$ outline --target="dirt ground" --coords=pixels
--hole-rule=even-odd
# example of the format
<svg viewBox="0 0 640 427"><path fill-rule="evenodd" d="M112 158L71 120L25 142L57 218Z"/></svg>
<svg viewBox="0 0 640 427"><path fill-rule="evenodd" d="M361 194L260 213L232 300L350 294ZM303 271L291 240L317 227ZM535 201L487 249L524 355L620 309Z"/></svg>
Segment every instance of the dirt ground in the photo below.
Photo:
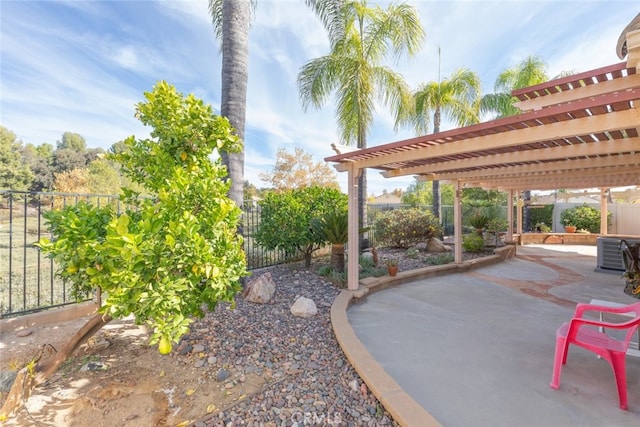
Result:
<svg viewBox="0 0 640 427"><path fill-rule="evenodd" d="M165 357L154 347L148 347L148 334L144 327L137 326L129 320L111 322L102 329L86 344L81 347L48 381L36 388L24 407L13 417L2 425L101 426L119 426L140 427L188 424L230 407L236 403L268 387L269 379L255 374L244 375L230 367L195 367L196 360L205 354L179 354L175 351ZM0 371L16 370L30 361L44 348L44 359L56 348L60 348L89 318L83 318L54 326L29 327L30 335L21 338L16 331L0 331ZM231 374L226 380L218 382L215 377L218 368L223 368ZM0 403L4 403L7 393L0 395Z"/></svg>

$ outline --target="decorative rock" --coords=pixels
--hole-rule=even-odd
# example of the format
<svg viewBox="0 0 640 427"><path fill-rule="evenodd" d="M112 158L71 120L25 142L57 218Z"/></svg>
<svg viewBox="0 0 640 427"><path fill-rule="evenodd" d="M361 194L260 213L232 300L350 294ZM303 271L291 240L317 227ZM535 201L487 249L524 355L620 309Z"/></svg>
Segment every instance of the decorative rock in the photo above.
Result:
<svg viewBox="0 0 640 427"><path fill-rule="evenodd" d="M275 286L270 272L267 272L258 277L254 280L251 280L247 285L243 293L243 297L248 301L256 303L268 303L272 298L275 292Z"/></svg>
<svg viewBox="0 0 640 427"><path fill-rule="evenodd" d="M313 300L305 297L300 296L291 307L290 311L294 316L308 318L306 317L311 317L317 314L317 308Z"/></svg>
<svg viewBox="0 0 640 427"><path fill-rule="evenodd" d="M16 337L26 337L32 334L32 331L30 330L21 330L16 333Z"/></svg>
<svg viewBox="0 0 640 427"><path fill-rule="evenodd" d="M89 339L87 348L89 349L89 348L93 351L100 351L105 349L109 347L111 343L107 340L103 338L97 338L95 339Z"/></svg>
<svg viewBox="0 0 640 427"><path fill-rule="evenodd" d="M178 353L179 352L180 355L185 355L191 351L193 347L190 344L184 343L180 346Z"/></svg>
<svg viewBox="0 0 640 427"><path fill-rule="evenodd" d="M373 261L373 255L372 253L367 251L368 252L364 252L359 256L363 259L365 259Z"/></svg>
<svg viewBox="0 0 640 427"><path fill-rule="evenodd" d="M92 371L107 370L109 366L101 362L89 362L85 364L80 368L80 371Z"/></svg>
<svg viewBox="0 0 640 427"><path fill-rule="evenodd" d="M199 359L195 361L194 365L196 368L200 368L204 366L205 365L205 361L203 359Z"/></svg>
<svg viewBox="0 0 640 427"><path fill-rule="evenodd" d="M0 392L9 392L17 375L17 371L0 371Z"/></svg>
<svg viewBox="0 0 640 427"><path fill-rule="evenodd" d="M205 348L204 345L200 344L197 344L193 346L192 351L194 353L198 353L204 351Z"/></svg>
<svg viewBox="0 0 640 427"><path fill-rule="evenodd" d="M428 250L428 244L425 242L420 242L414 246L413 249L420 251L424 251Z"/></svg>
<svg viewBox="0 0 640 427"><path fill-rule="evenodd" d="M207 362L209 365L215 365L217 361L217 357L213 356L209 356L211 357L208 357Z"/></svg>
<svg viewBox="0 0 640 427"><path fill-rule="evenodd" d="M223 369L221 369L217 372L216 376L216 380L217 382L221 382L229 378L230 374L227 370Z"/></svg>
<svg viewBox="0 0 640 427"><path fill-rule="evenodd" d="M427 251L432 252L451 252L452 248L449 246L445 245L442 241L437 238L431 238L428 243L427 247Z"/></svg>

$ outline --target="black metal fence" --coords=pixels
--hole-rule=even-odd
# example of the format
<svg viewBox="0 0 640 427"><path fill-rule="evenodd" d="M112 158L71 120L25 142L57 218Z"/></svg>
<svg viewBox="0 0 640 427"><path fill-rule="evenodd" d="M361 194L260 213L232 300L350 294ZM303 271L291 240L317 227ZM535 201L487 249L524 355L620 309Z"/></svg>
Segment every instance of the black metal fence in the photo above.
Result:
<svg viewBox="0 0 640 427"><path fill-rule="evenodd" d="M34 245L41 237L51 237L42 216L46 211L76 204L80 201L87 201L100 206L112 204L117 212L121 208L118 196L111 195L20 192L16 191L0 190L0 317L14 316L49 308L79 302L72 296L71 287L55 275L56 267L53 261L43 255ZM260 206L253 202L247 202L244 207L243 220L244 248L247 259L248 269L253 270L283 263L288 260L284 251L268 250L258 244L253 237L260 222ZM382 212L407 206L401 205L368 205L367 210L368 225L372 225ZM453 206L442 206L441 219L445 236L453 234ZM376 245L375 231L372 226L368 234L370 244ZM429 210L430 206L421 206L420 208ZM85 295L84 300L89 299L92 295Z"/></svg>
<svg viewBox="0 0 640 427"><path fill-rule="evenodd" d="M55 275L56 267L52 260L44 256L33 244L45 237L51 237L42 216L46 211L76 204L80 201L87 201L100 206L112 204L118 212L121 206L118 197L113 195L20 192L16 191L0 190L0 317L16 316L49 308L80 302L72 296L71 287ZM247 204L244 209L244 247L250 271L284 262L286 259L283 251L270 251L257 244L253 237L260 220L260 208L254 204ZM80 301L90 299L92 295L85 295Z"/></svg>

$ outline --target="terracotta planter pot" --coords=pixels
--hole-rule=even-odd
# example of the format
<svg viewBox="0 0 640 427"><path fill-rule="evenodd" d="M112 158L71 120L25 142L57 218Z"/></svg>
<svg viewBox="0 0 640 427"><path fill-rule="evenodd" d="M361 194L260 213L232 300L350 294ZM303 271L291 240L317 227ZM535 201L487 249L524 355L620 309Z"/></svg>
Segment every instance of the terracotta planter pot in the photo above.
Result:
<svg viewBox="0 0 640 427"><path fill-rule="evenodd" d="M390 276L396 276L396 275L398 271L398 266L396 265L388 265L388 272Z"/></svg>
<svg viewBox="0 0 640 427"><path fill-rule="evenodd" d="M565 226L565 231L568 233L575 233L577 228L574 226Z"/></svg>

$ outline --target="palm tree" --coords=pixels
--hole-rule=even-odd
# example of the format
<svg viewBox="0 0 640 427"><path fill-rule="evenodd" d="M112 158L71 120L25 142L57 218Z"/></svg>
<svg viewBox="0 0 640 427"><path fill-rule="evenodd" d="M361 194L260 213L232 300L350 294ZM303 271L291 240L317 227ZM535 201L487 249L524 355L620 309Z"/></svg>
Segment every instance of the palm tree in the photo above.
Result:
<svg viewBox="0 0 640 427"><path fill-rule="evenodd" d="M453 72L450 77L438 82L431 81L420 86L413 95L415 105L407 117L402 117L400 122L404 123L409 122L413 123L415 130L418 135L428 134L432 116L433 118L433 133L440 132L442 115L456 123L460 127L479 122L480 79L477 74L465 68L461 68ZM432 180L432 205L433 213L436 217L440 218L440 188L438 180Z"/></svg>
<svg viewBox="0 0 640 427"><path fill-rule="evenodd" d="M255 10L256 0L209 0L209 8L216 37L221 44L222 62L221 115L227 117L240 139L244 142L249 49L248 44L250 21ZM228 172L228 176L231 181L229 196L238 206L242 207L244 195L244 147L241 152L235 153L222 152L221 156ZM305 0L306 4L314 10L323 20L330 20L341 0Z"/></svg>
<svg viewBox="0 0 640 427"><path fill-rule="evenodd" d="M221 115L227 118L235 130L239 138L244 142L244 136L246 109L246 97L248 77L248 59L249 53L248 42L252 0L209 0L209 7L215 32L222 45L221 108ZM243 207L244 191L244 147L241 152L235 153L222 152L221 156L227 168L228 176L231 181L229 196L239 207Z"/></svg>
<svg viewBox="0 0 640 427"><path fill-rule="evenodd" d="M424 38L424 32L415 9L405 4L392 4L385 9L368 6L367 0L357 0L331 3L334 7L316 11L321 17L330 41L330 54L308 61L298 74L298 85L302 104L305 111L311 106L318 108L324 105L331 94L336 93L336 116L340 133L340 139L343 144L366 148L366 137L372 125L376 99L380 99L398 118L409 104L410 92L402 76L383 64L388 58L399 59L405 55L412 55L417 52ZM365 205L366 201L366 173L362 173L359 179L358 194L359 201L358 214L361 229L366 227ZM361 233L359 246L363 247L363 237Z"/></svg>
<svg viewBox="0 0 640 427"><path fill-rule="evenodd" d="M510 116L520 113L519 109L512 104L518 99L510 95L512 91L545 82L549 80L546 70L548 66L545 61L536 56L529 56L514 67L506 70L501 73L496 80L494 89L496 93L485 95L481 101L481 112L488 112L495 113L497 118ZM529 210L527 205L523 213L524 232L529 230ZM524 191L524 197L525 201L530 200L530 191Z"/></svg>
<svg viewBox="0 0 640 427"><path fill-rule="evenodd" d="M326 241L331 243L331 267L333 271L341 273L344 272L345 263L344 250L344 246L348 240L348 213L345 211L335 211L327 214L323 217L314 219L311 224L314 231Z"/></svg>
<svg viewBox="0 0 640 427"><path fill-rule="evenodd" d="M512 91L545 82L549 80L546 70L548 66L547 63L537 56L529 56L514 67L505 70L497 77L494 87L495 93L486 95L482 98L480 107L482 113L495 113L497 118L505 117L515 115L521 111L512 104L518 100L510 94Z"/></svg>

